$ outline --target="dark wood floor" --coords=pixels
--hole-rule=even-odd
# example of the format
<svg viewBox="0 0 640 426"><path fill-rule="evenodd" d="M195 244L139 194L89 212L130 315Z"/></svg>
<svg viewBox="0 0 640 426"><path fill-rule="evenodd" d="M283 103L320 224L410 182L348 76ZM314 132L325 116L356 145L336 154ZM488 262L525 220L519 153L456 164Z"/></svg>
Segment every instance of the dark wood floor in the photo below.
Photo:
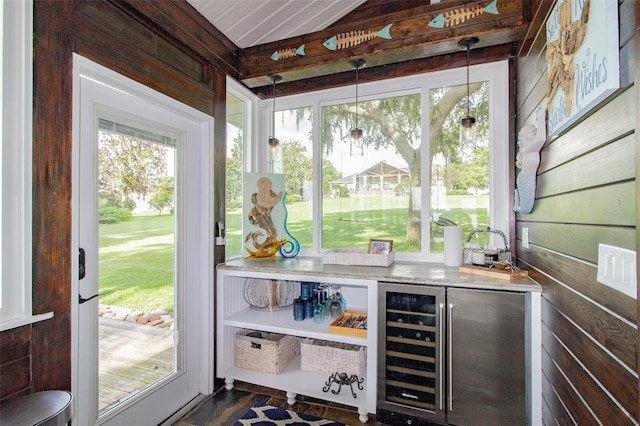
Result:
<svg viewBox="0 0 640 426"><path fill-rule="evenodd" d="M289 410L316 416L353 426L363 425L358 418L357 409L313 398L298 396L295 405L291 406L287 404L285 392L236 381L233 391L227 391L221 383L213 395L209 397L193 409L172 426L232 426L254 403L259 402L274 406L285 408ZM376 422L375 416L370 414L366 425L377 426L386 426L385 424Z"/></svg>

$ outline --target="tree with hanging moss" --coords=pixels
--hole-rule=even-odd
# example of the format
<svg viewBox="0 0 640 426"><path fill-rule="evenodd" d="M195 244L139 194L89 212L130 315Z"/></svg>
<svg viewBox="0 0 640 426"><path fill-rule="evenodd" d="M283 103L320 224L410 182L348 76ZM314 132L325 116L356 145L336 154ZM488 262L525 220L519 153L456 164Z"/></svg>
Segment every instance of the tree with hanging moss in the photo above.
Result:
<svg viewBox="0 0 640 426"><path fill-rule="evenodd" d="M357 113L358 127L363 130L362 145L375 150L392 147L407 163L410 173L409 187L418 187L422 185L421 131L423 116L421 95L415 94L361 102L357 106L353 103L324 107L322 117L323 153L331 153L334 143L334 131L355 128ZM448 165L458 164L460 182L449 180L452 186L466 185L471 186L469 181L472 177L475 184L488 185L488 175L485 168L484 176L477 176L477 172L481 168L475 163L477 157L463 155L474 150L476 146L463 146L460 134L460 118L466 115L467 103L467 85L462 85L432 90L429 102L430 155L432 159L439 152L443 153ZM477 140L488 140L488 83L475 83L470 85L470 101L477 120L476 129ZM419 244L421 239L420 224L421 220L420 213L414 206L413 193L409 191L409 201L406 240L409 244Z"/></svg>
<svg viewBox="0 0 640 426"><path fill-rule="evenodd" d="M135 203L131 205L133 193L145 197L151 193L161 179L167 177L166 155L167 148L157 143L133 138L110 132L100 132L98 160L99 166L98 186L99 196L101 204L110 204L122 208L135 207Z"/></svg>
<svg viewBox="0 0 640 426"><path fill-rule="evenodd" d="M288 200L301 199L305 182L312 180L313 174L312 160L304 145L297 141L286 141L281 144L282 169L285 175L285 189Z"/></svg>

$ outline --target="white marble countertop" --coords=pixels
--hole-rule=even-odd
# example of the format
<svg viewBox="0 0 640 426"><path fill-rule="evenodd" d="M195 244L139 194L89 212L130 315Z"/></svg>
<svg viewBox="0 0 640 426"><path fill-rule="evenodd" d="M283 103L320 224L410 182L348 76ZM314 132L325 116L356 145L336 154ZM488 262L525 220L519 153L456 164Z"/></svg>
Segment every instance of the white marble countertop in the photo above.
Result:
<svg viewBox="0 0 640 426"><path fill-rule="evenodd" d="M277 258L239 259L219 264L217 268L232 271L247 271L263 273L279 273L315 276L330 276L339 278L362 279L422 285L433 285L493 290L528 292L541 292L541 286L530 278L508 280L458 272L458 267L448 267L438 263L394 262L388 267L366 266L351 266L331 264L324 264L321 257L299 257L292 258L275 257Z"/></svg>

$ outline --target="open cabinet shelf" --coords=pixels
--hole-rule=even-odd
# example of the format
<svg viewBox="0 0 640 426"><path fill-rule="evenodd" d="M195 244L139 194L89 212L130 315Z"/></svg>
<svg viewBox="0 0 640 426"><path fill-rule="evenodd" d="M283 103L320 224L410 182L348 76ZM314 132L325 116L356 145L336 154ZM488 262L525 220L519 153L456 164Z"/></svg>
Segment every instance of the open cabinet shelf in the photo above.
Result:
<svg viewBox="0 0 640 426"><path fill-rule="evenodd" d="M234 380L238 380L285 391L289 405L294 405L297 395L303 395L358 408L361 422L367 422L367 413L376 413L377 366L377 281L368 279L348 279L322 275L312 276L286 272L263 272L235 270L226 270L224 264L217 269L217 332L218 338L216 375L224 379L228 389L232 389ZM353 389L357 396L353 398L350 385L343 385L338 395L331 393L339 387L334 382L327 392L323 391L331 373L321 373L302 370L300 355L289 363L280 374L270 374L237 367L235 361L236 333L243 329L282 334L306 338L357 345L366 348L366 366L362 391L354 382ZM373 329L363 337L330 333L331 318L321 323L314 323L312 319L295 322L291 308L273 311L252 309L243 295L244 281L257 278L268 280L302 282L316 282L338 286L347 301L347 311L366 311L369 327Z"/></svg>

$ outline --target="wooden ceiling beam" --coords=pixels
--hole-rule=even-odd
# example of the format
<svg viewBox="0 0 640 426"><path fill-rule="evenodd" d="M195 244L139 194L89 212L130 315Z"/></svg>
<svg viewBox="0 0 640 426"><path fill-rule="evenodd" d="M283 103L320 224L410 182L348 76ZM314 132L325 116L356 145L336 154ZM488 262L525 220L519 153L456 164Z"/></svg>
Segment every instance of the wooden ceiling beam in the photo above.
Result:
<svg viewBox="0 0 640 426"><path fill-rule="evenodd" d="M475 48L481 48L521 41L526 33L528 24L525 18L524 2L520 0L485 0L481 1L453 0L445 2L423 5L387 13L388 9L372 7L359 11L356 20L342 19L339 24L318 32L251 47L240 50L238 59L240 78L245 85L261 93L260 87L271 85L268 76L277 74L283 77L283 83L320 78L350 71L348 63L351 59L361 58L367 60L367 68L379 67L459 52L458 40L471 36L480 37L480 42ZM355 31L373 34L372 38L357 44L331 50L322 44L334 36L348 34ZM281 53L287 48L292 52L304 45L304 55L293 53L289 58ZM388 39L385 34L375 35L390 24ZM435 20L440 20L442 27L432 26ZM280 53L277 60L271 59L275 51Z"/></svg>
<svg viewBox="0 0 640 426"><path fill-rule="evenodd" d="M455 53L443 56L422 58L395 64L376 67L367 66L359 71L359 83L376 81L428 72L434 72L466 66L466 53L459 50ZM356 80L353 69L330 75L320 76L304 79L278 83L276 87L276 97L304 93L324 89L353 85ZM504 60L515 57L518 44L515 42L506 44L471 50L469 64L473 65ZM273 88L272 84L251 89L255 94L264 99L273 97Z"/></svg>

